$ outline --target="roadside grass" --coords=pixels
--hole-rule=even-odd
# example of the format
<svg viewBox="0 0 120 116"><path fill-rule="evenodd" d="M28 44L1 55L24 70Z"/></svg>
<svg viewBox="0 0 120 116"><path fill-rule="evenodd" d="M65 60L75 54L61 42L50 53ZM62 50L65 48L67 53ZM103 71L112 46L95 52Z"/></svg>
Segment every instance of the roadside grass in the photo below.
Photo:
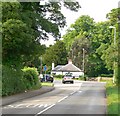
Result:
<svg viewBox="0 0 120 116"><path fill-rule="evenodd" d="M120 116L120 110L119 107L120 109L120 104L119 97L120 93L118 91L120 88L118 87L114 84L113 84L111 80L107 80L106 82L107 82L106 88L107 102L107 114L119 114Z"/></svg>
<svg viewBox="0 0 120 116"><path fill-rule="evenodd" d="M60 78L54 77L54 80L62 80L62 78Z"/></svg>
<svg viewBox="0 0 120 116"><path fill-rule="evenodd" d="M42 82L41 85L44 86L54 86L54 84L49 82Z"/></svg>

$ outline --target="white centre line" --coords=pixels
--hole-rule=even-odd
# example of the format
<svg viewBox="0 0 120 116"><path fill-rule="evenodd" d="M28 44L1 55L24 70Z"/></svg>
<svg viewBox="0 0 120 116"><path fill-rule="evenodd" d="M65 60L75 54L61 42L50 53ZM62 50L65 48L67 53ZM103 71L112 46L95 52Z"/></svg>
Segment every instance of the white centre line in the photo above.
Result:
<svg viewBox="0 0 120 116"><path fill-rule="evenodd" d="M44 105L42 104L40 105L38 106L41 107Z"/></svg>
<svg viewBox="0 0 120 116"><path fill-rule="evenodd" d="M78 91L80 93L83 91Z"/></svg>
<svg viewBox="0 0 120 116"><path fill-rule="evenodd" d="M15 107L13 108L19 108L17 107L21 108L23 107L19 107L23 105L24 104L20 104Z"/></svg>
<svg viewBox="0 0 120 116"><path fill-rule="evenodd" d="M30 104L25 107L28 107L32 105L33 104Z"/></svg>
<svg viewBox="0 0 120 116"><path fill-rule="evenodd" d="M69 94L72 95L76 92L78 91L75 91Z"/></svg>
<svg viewBox="0 0 120 116"><path fill-rule="evenodd" d="M49 104L45 104L44 107L47 107L48 105Z"/></svg>
<svg viewBox="0 0 120 116"><path fill-rule="evenodd" d="M69 96L66 96L64 97L58 101L58 103L62 101L68 97Z"/></svg>
<svg viewBox="0 0 120 116"><path fill-rule="evenodd" d="M39 116L37 115L41 114L49 109L55 105L56 104L52 104L52 105L41 111L34 116Z"/></svg>
<svg viewBox="0 0 120 116"><path fill-rule="evenodd" d="M13 108L15 106L9 105L8 106Z"/></svg>

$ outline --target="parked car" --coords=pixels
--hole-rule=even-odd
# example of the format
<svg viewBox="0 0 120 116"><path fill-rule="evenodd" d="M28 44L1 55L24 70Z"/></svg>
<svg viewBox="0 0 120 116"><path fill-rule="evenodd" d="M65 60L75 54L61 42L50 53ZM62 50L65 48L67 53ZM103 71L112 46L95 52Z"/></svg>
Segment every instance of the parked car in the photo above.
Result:
<svg viewBox="0 0 120 116"><path fill-rule="evenodd" d="M54 80L53 76L48 74L43 75L43 78L41 78L41 82L51 82L51 84Z"/></svg>
<svg viewBox="0 0 120 116"><path fill-rule="evenodd" d="M62 80L62 83L65 84L67 82L74 83L73 76L70 74L65 74L65 75Z"/></svg>

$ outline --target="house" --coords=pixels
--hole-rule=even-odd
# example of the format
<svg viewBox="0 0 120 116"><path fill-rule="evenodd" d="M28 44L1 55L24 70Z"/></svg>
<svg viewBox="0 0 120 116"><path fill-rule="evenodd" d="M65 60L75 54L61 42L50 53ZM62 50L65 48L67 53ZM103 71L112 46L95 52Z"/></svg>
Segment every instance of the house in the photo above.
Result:
<svg viewBox="0 0 120 116"><path fill-rule="evenodd" d="M55 67L54 68L54 64L52 64L52 67L51 74L60 75L65 75L67 73L73 73L71 74L75 77L78 77L84 75L84 72L77 67L73 64L72 65L72 61L70 59L68 63L69 64L63 65L59 65Z"/></svg>

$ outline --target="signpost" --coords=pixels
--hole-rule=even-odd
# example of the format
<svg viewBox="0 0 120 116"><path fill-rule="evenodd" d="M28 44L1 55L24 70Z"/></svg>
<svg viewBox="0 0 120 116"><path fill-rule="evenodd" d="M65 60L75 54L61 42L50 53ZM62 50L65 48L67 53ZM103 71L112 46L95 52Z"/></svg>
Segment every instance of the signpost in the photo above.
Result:
<svg viewBox="0 0 120 116"><path fill-rule="evenodd" d="M44 69L45 73L45 83L46 81L46 74L47 66L45 65L43 69Z"/></svg>

